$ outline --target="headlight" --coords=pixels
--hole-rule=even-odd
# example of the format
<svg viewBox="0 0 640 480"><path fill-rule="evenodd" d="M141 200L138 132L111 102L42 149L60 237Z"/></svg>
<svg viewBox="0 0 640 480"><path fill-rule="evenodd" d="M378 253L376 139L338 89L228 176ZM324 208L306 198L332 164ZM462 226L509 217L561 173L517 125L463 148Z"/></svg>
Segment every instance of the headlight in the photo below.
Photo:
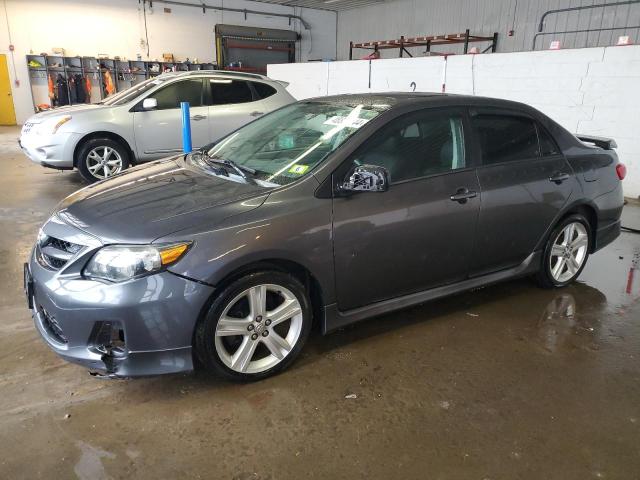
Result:
<svg viewBox="0 0 640 480"><path fill-rule="evenodd" d="M178 260L189 248L190 242L154 246L150 245L117 245L104 247L95 254L84 269L84 275L88 277L99 278L114 282L120 282L159 271Z"/></svg>
<svg viewBox="0 0 640 480"><path fill-rule="evenodd" d="M57 117L47 120L39 125L37 128L37 133L44 135L52 135L56 133L60 127L72 119L71 115L66 115L61 117Z"/></svg>

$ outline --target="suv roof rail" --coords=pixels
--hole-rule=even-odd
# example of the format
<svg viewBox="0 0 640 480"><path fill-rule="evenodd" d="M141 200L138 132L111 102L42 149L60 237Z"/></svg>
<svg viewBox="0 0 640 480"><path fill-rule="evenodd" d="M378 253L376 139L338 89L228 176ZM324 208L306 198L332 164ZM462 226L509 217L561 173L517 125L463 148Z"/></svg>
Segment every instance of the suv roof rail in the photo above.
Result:
<svg viewBox="0 0 640 480"><path fill-rule="evenodd" d="M222 70L193 70L195 71L175 72L166 72L168 73L172 73L178 76L189 76L199 74L218 75L233 76L243 78L249 78L268 79L268 76L252 73L241 72Z"/></svg>

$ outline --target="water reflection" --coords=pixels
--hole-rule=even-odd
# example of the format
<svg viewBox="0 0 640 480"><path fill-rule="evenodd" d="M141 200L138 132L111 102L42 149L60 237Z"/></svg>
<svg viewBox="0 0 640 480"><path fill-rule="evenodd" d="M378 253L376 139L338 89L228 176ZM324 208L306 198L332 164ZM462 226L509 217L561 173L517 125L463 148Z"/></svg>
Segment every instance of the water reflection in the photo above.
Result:
<svg viewBox="0 0 640 480"><path fill-rule="evenodd" d="M537 342L548 352L555 353L563 349L587 348L597 342L602 326L602 314L605 310L607 305L607 297L597 289L584 285L576 285L555 294L546 305L539 318L537 325Z"/></svg>

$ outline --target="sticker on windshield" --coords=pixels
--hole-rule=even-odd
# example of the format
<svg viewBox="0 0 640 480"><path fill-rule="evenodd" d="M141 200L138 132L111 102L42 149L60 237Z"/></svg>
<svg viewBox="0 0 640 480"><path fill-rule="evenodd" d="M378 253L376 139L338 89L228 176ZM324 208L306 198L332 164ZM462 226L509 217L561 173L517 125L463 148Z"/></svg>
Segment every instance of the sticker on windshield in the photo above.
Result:
<svg viewBox="0 0 640 480"><path fill-rule="evenodd" d="M358 118L350 118L343 116L333 116L324 122L325 125L340 126L345 128L348 127L357 129L361 127L367 123L368 119Z"/></svg>
<svg viewBox="0 0 640 480"><path fill-rule="evenodd" d="M293 165L288 171L288 172L293 174L302 175L308 171L309 167L309 165Z"/></svg>

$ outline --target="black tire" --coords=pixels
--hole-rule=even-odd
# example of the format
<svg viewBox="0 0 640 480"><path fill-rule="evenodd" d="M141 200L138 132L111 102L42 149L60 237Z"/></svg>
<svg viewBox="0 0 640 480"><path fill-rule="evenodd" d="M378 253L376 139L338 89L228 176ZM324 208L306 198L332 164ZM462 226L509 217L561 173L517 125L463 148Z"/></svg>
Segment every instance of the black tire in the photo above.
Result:
<svg viewBox="0 0 640 480"><path fill-rule="evenodd" d="M105 179L93 174L89 169L87 164L89 155L94 149L98 149L106 147L114 150L117 155L113 154L109 157L116 161L119 155L121 166L117 173L126 170L130 165L130 155L127 147L119 142L109 138L94 138L84 142L79 149L76 165L79 172L85 181L92 183ZM110 178L110 175L105 178Z"/></svg>
<svg viewBox="0 0 640 480"><path fill-rule="evenodd" d="M245 275L227 286L220 293L216 293L213 301L208 310L196 327L194 338L195 355L208 371L231 380L244 382L257 381L276 374L287 368L297 357L305 344L310 332L312 324L312 309L308 294L304 286L297 278L290 274L277 271L263 271ZM274 366L266 370L255 373L237 371L226 365L218 353L216 346L216 329L221 316L227 307L236 297L252 287L267 284L274 284L289 290L298 300L302 314L302 324L298 338L288 354Z"/></svg>
<svg viewBox="0 0 640 480"><path fill-rule="evenodd" d="M545 245L541 267L534 277L535 281L540 287L548 289L563 287L573 282L581 273L587 263L593 240L591 227L587 219L582 214L572 214L564 219L554 227ZM587 241L586 252L579 268L568 278L561 281L555 278L552 272L552 249L556 241L562 232L568 225L576 222L582 224L587 235Z"/></svg>

